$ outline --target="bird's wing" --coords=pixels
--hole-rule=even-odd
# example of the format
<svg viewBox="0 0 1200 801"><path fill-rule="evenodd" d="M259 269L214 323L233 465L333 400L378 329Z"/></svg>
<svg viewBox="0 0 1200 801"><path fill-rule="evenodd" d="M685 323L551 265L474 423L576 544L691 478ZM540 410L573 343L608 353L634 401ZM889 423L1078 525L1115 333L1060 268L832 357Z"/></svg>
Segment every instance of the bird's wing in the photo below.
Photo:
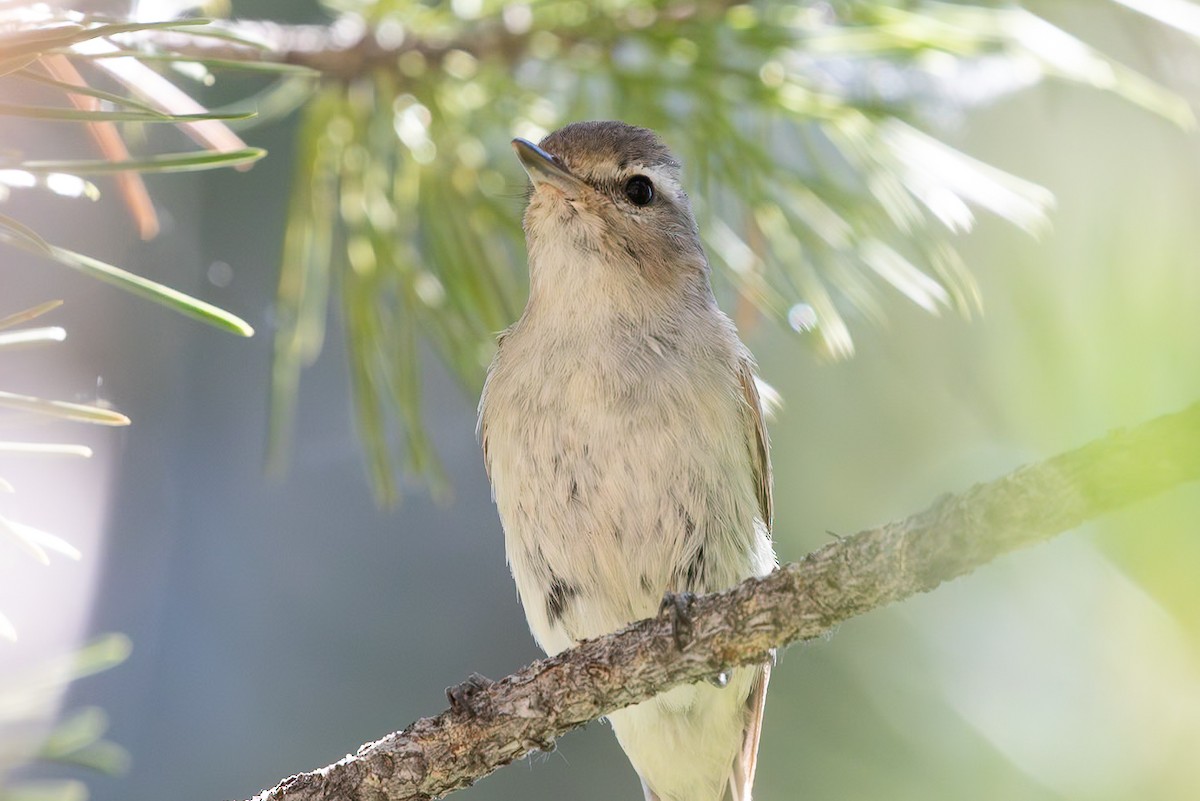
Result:
<svg viewBox="0 0 1200 801"><path fill-rule="evenodd" d="M488 445L488 440L487 409L486 402L487 394L487 382L485 381L484 389L481 395L477 425L477 437L481 444L485 471L490 483L491 479L491 466Z"/></svg>
<svg viewBox="0 0 1200 801"><path fill-rule="evenodd" d="M769 451L769 442L764 423L762 405L753 371L753 366L748 358L743 358L739 365L739 381L746 408L747 432L747 443L750 453L753 476L762 520L770 531L773 522L772 474Z"/></svg>
<svg viewBox="0 0 1200 801"><path fill-rule="evenodd" d="M739 363L739 381L746 407L747 433L747 445L750 453L753 478L758 499L761 517L769 532L773 522L772 473L769 450L769 442L764 421L762 404L751 361L747 357ZM730 791L734 801L751 801L767 687L769 682L771 664L767 663L759 667L759 672L747 701L747 715L741 749L735 757L730 778Z"/></svg>
<svg viewBox="0 0 1200 801"><path fill-rule="evenodd" d="M747 701L747 721L743 736L742 746L735 758L730 779L730 789L733 801L752 801L752 794L767 688L769 681L771 665L767 663L759 668L759 674L754 683Z"/></svg>
<svg viewBox="0 0 1200 801"><path fill-rule="evenodd" d="M497 350L487 374L481 394L478 410L477 429L476 433L482 447L484 459L484 466L490 483L491 475L491 465L488 446L487 401L488 397L488 390L493 374L497 368L504 342L512 329L511 327L499 333L497 337Z"/></svg>

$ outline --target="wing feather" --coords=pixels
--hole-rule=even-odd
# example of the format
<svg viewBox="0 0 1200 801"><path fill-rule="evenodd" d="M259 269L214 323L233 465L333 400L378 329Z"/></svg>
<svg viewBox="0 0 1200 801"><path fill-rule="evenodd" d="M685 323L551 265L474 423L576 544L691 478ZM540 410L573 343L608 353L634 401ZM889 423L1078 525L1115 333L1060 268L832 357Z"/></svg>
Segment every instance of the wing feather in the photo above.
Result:
<svg viewBox="0 0 1200 801"><path fill-rule="evenodd" d="M740 752L736 755L730 779L730 789L733 801L752 801L752 791L755 775L767 688L770 676L771 664L762 665L747 701L747 711L748 717Z"/></svg>
<svg viewBox="0 0 1200 801"><path fill-rule="evenodd" d="M503 346L506 338L512 330L511 326L497 335L497 350L486 376L479 403L476 434L482 447L485 471L490 483L491 479L491 463L488 445L487 403L488 397L488 389L493 375L499 365Z"/></svg>
<svg viewBox="0 0 1200 801"><path fill-rule="evenodd" d="M769 452L769 441L764 422L762 403L753 370L753 366L749 358L743 358L739 364L739 382L745 404L747 427L747 443L750 453L753 477L762 520L770 531L773 523L772 473Z"/></svg>
<svg viewBox="0 0 1200 801"><path fill-rule="evenodd" d="M769 441L765 425L762 403L751 359L747 356L739 362L739 382L745 404L746 438L761 518L770 532L773 523L772 471L769 450ZM767 687L769 682L771 666L769 662L761 666L747 701L747 716L741 748L735 758L730 777L730 792L734 801L751 801L761 732Z"/></svg>

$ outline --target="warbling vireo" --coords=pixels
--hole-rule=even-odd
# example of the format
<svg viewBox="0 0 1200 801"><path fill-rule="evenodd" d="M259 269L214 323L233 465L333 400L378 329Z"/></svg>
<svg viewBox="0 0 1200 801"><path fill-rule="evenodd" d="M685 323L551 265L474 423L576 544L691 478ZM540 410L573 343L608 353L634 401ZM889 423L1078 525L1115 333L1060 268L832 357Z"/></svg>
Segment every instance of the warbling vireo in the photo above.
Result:
<svg viewBox="0 0 1200 801"><path fill-rule="evenodd" d="M713 297L707 261L680 177L680 165L654 132L618 122L580 122L549 135L538 145L516 138L514 148L533 184L524 220L530 271L529 300L519 320L503 333L481 398L479 426L487 468L504 530L507 556L533 636L549 655L655 614L665 593L711 592L772 571L776 563L770 540L771 470L753 359ZM765 666L734 669L723 688L706 683L682 686L608 716L620 743L638 773L648 801L719 801L728 787L735 801L750 800L768 672Z"/></svg>

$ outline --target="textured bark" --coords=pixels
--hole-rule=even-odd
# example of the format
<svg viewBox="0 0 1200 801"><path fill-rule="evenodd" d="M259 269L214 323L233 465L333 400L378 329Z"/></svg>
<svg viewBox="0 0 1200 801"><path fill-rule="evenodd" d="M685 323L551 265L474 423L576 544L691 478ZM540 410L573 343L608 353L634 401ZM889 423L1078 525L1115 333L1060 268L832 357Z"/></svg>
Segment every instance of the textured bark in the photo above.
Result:
<svg viewBox="0 0 1200 801"><path fill-rule="evenodd" d="M649 698L675 685L705 679L735 665L762 662L770 649L818 636L844 620L937 586L1007 552L1063 532L1104 513L1200 478L1200 404L1125 431L955 495L944 496L923 512L902 521L840 539L762 579L752 579L728 591L699 598L691 605L689 637L680 651L668 619L650 619L529 666L493 684L472 688L465 702L364 747L332 766L292 777L256 797L255 801L314 801L324 799L395 801L441 797L537 749L548 750L559 735L620 708Z"/></svg>

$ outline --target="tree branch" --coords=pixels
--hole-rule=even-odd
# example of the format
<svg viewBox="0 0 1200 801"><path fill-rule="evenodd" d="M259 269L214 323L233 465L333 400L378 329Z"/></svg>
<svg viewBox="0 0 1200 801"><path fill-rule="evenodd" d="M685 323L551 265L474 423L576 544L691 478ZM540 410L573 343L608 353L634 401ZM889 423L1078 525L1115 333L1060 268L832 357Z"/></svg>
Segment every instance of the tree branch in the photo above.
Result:
<svg viewBox="0 0 1200 801"><path fill-rule="evenodd" d="M557 737L587 722L681 684L711 677L734 666L765 661L770 649L819 636L846 619L935 587L1014 549L1051 537L1107 512L1200 478L1200 406L1199 402L1185 410L1109 436L962 493L942 497L927 510L902 521L840 539L762 579L751 579L728 591L698 598L691 608L692 634L682 650L675 646L669 621L650 619L530 665L500 681L473 690L469 703L417 721L326 768L292 777L256 797L254 801L316 801L329 798L398 801L435 798L465 786L536 749L549 750Z"/></svg>

